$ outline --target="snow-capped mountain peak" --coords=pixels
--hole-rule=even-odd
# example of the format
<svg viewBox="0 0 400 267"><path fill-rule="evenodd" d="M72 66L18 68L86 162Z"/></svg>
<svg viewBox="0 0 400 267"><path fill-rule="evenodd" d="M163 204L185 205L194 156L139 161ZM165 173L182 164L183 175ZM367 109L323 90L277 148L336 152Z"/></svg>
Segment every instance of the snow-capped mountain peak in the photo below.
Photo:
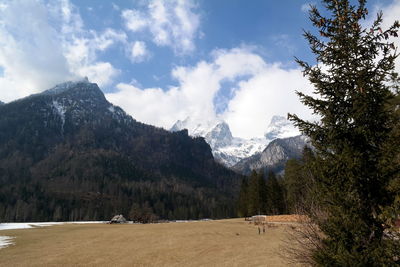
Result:
<svg viewBox="0 0 400 267"><path fill-rule="evenodd" d="M54 87L47 90L41 93L41 94L48 95L54 95L62 93L71 89L72 88L76 87L79 84L90 84L90 83L87 77L84 78L79 80L73 81L69 81L62 83L59 84Z"/></svg>
<svg viewBox="0 0 400 267"><path fill-rule="evenodd" d="M175 123L170 129L171 132L175 132L185 129L185 122L180 120L176 121Z"/></svg>
<svg viewBox="0 0 400 267"><path fill-rule="evenodd" d="M179 131L184 129L188 129L189 135L199 137L197 136L205 137L209 132L213 130L216 125L222 122L223 121L217 120L212 120L204 122L200 122L197 120L190 117L185 118L182 122L182 120L178 120L170 129L170 131Z"/></svg>
<svg viewBox="0 0 400 267"><path fill-rule="evenodd" d="M278 138L284 138L296 136L300 134L290 121L286 120L286 118L281 116L273 116L272 120L268 127L264 138L258 138L246 139L235 137L231 133L229 125L225 121L216 119L201 123L189 117L184 120L179 120L171 127L170 131L179 131L184 129L188 130L189 135L198 137L199 136L204 137L206 141L210 146L212 150L215 159L230 167L234 165L243 159L263 151L270 142Z"/></svg>
<svg viewBox="0 0 400 267"><path fill-rule="evenodd" d="M269 125L266 130L265 135L264 135L266 139L271 141L278 138L284 138L296 136L300 134L299 130L288 120L284 117L275 115L276 116L273 116Z"/></svg>
<svg viewBox="0 0 400 267"><path fill-rule="evenodd" d="M229 125L225 122L221 122L216 125L212 130L205 135L205 140L206 138L207 143L209 143L211 147L218 148L227 146L232 144L233 137L230 130Z"/></svg>

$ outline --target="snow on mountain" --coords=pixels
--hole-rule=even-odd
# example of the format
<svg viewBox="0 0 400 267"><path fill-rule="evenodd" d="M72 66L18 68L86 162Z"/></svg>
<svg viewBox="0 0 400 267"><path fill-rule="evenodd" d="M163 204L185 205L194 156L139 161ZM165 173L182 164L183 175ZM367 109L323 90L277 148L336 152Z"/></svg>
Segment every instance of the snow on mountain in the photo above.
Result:
<svg viewBox="0 0 400 267"><path fill-rule="evenodd" d="M170 131L174 131L172 132L179 131L185 129L187 129L190 135L194 137L200 137L198 136L204 137L210 132L213 130L216 125L222 123L222 121L218 120L212 120L204 122L200 122L190 117L187 117L184 121L179 120L171 127Z"/></svg>
<svg viewBox="0 0 400 267"><path fill-rule="evenodd" d="M289 159L296 158L300 158L302 154L304 147L307 146L311 147L310 141L307 137L300 135L294 137L278 138L269 143L265 149L261 153L257 153L248 158L245 158L237 163L232 168L239 173L248 174L253 170L271 170L277 172L282 172L286 163Z"/></svg>
<svg viewBox="0 0 400 267"><path fill-rule="evenodd" d="M40 94L47 95L54 95L59 94L63 92L67 91L74 87L75 87L79 84L90 84L90 83L87 77L83 78L83 79L75 81L69 81L59 84L54 87L43 92Z"/></svg>
<svg viewBox="0 0 400 267"><path fill-rule="evenodd" d="M56 111L60 117L62 123L61 126L61 130L62 134L64 132L65 118L66 108L60 103L56 100L53 100L53 106Z"/></svg>
<svg viewBox="0 0 400 267"><path fill-rule="evenodd" d="M285 117L281 116L273 116L269 125L264 135L266 139L271 141L278 138L286 138L296 136L301 134L299 130L288 120Z"/></svg>
<svg viewBox="0 0 400 267"><path fill-rule="evenodd" d="M265 148L268 143L266 139L261 138L245 139L234 137L230 145L225 146L217 148L213 148L210 144L215 158L216 159L221 162L227 166L230 167L234 165L241 160L249 157L256 153L261 152Z"/></svg>
<svg viewBox="0 0 400 267"><path fill-rule="evenodd" d="M171 131L177 131L187 129L191 136L200 136L205 138L206 142L210 145L215 159L227 166L231 167L243 159L247 158L255 154L262 152L270 142L278 138L283 138L295 136L300 134L298 130L287 120L281 116L274 116L271 121L263 138L242 139L244 138L233 137L228 124L221 120L211 121L204 123L199 123L189 117L182 121L179 120L172 126Z"/></svg>
<svg viewBox="0 0 400 267"><path fill-rule="evenodd" d="M220 122L222 123L219 123L210 131L205 135L205 139L210 145L212 147L216 148L216 149L229 146L232 144L233 138L228 124L224 122Z"/></svg>

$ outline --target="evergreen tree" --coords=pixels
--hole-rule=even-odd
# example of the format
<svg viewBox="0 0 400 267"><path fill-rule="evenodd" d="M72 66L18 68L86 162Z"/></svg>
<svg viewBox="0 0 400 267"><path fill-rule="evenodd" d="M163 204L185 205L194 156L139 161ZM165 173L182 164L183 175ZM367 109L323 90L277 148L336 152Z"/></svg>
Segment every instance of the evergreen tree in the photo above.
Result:
<svg viewBox="0 0 400 267"><path fill-rule="evenodd" d="M284 182L286 197L286 203L289 213L296 213L298 206L299 202L304 198L305 189L305 185L302 174L303 170L303 166L299 160L295 159L291 159L287 161L285 168Z"/></svg>
<svg viewBox="0 0 400 267"><path fill-rule="evenodd" d="M248 185L247 178L243 178L240 190L237 207L237 215L240 217L245 217L249 216L248 211L248 201L249 203L248 196Z"/></svg>
<svg viewBox="0 0 400 267"><path fill-rule="evenodd" d="M268 198L267 203L267 213L270 214L276 215L277 214L282 214L285 210L283 185L279 182L277 177L274 172L270 171L268 175L267 181L266 185Z"/></svg>
<svg viewBox="0 0 400 267"><path fill-rule="evenodd" d="M251 216L256 215L261 213L261 202L260 191L259 174L255 171L253 171L250 176L249 179L248 200L249 200L248 205L248 212L249 216Z"/></svg>
<svg viewBox="0 0 400 267"><path fill-rule="evenodd" d="M312 201L311 199L311 195L313 188L313 177L310 172L310 170L312 167L314 156L313 151L308 147L304 147L303 154L300 160L295 159L291 159L287 161L285 168L284 181L283 181L285 192L285 201L288 213L295 213L302 212L302 210L308 206L308 202Z"/></svg>
<svg viewBox="0 0 400 267"><path fill-rule="evenodd" d="M326 266L388 266L399 264L399 241L384 237L385 223L385 209L393 206L395 194L390 190L390 185L398 174L398 168L388 168L388 160L386 155L391 155L393 147L399 147L399 139L395 140L391 138L393 130L393 112L388 108L388 103L394 96L390 83L390 79L394 71L394 62L397 55L389 38L397 36L398 22L386 30L381 30L382 14L379 13L371 28L366 29L361 26L367 15L366 0L359 0L357 6L353 5L347 0L323 0L328 15L324 16L314 7L310 10L310 19L319 32L320 38L307 31L304 35L309 42L312 52L316 55L317 65L312 66L300 60L298 62L314 87L318 98L298 93L302 102L320 116L320 123L303 121L295 115L288 115L305 135L309 136L316 150L314 181L317 194L316 199L323 216L310 213L311 221L318 225L323 237L312 253L312 258L315 264ZM387 146L389 141L393 146Z"/></svg>
<svg viewBox="0 0 400 267"><path fill-rule="evenodd" d="M267 207L268 193L265 179L262 170L258 175L257 177L258 179L259 192L260 206L260 214L266 214L267 212Z"/></svg>
<svg viewBox="0 0 400 267"><path fill-rule="evenodd" d="M238 216L251 216L259 214L265 214L267 210L267 189L264 177L261 171L259 174L255 171L253 171L248 179L243 179L238 199L237 210Z"/></svg>
<svg viewBox="0 0 400 267"><path fill-rule="evenodd" d="M393 180L392 178L390 182L388 188L389 192L394 198L394 205L386 207L383 218L386 220L386 225L389 226L393 225L395 221L399 219L400 207L400 148L399 144L400 136L400 99L399 88L400 82L396 82L397 87L396 96L392 100L389 105L389 109L393 112L394 117L393 124L393 128L390 134L389 140L386 144L385 150L386 148L385 158L382 162L381 166L385 169L386 172L395 174Z"/></svg>

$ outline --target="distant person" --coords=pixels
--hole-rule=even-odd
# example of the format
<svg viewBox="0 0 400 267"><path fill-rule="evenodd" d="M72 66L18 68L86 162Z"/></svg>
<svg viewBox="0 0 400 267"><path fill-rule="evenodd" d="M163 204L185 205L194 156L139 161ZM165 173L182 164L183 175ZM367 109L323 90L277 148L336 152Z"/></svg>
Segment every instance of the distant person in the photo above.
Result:
<svg viewBox="0 0 400 267"><path fill-rule="evenodd" d="M258 232L260 236L261 231L260 226L258 226Z"/></svg>
<svg viewBox="0 0 400 267"><path fill-rule="evenodd" d="M266 227L264 223L263 225L263 233L264 235L266 231Z"/></svg>

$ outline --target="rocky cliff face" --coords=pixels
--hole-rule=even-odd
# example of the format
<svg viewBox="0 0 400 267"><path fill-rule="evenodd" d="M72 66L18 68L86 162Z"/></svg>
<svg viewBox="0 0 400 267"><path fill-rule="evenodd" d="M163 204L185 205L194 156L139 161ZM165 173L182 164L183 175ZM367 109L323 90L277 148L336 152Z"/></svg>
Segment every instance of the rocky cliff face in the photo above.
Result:
<svg viewBox="0 0 400 267"><path fill-rule="evenodd" d="M216 125L212 130L205 135L205 139L210 146L216 150L220 148L229 146L233 143L233 138L229 127L227 123L223 122L221 122Z"/></svg>
<svg viewBox="0 0 400 267"><path fill-rule="evenodd" d="M308 138L300 135L300 136L279 139L276 139L268 144L268 146L260 153L258 153L248 158L242 160L232 167L234 170L241 173L246 174L250 173L253 170L262 170L267 171L271 170L277 172L281 172L284 168L287 161L292 158L300 158L303 150L305 146L309 144Z"/></svg>
<svg viewBox="0 0 400 267"><path fill-rule="evenodd" d="M257 152L261 151L266 145L268 141L263 138L245 139L233 137L228 124L223 121L213 121L202 123L198 123L190 118L188 118L182 121L177 121L169 131L176 131L178 130L187 129L191 136L203 137L210 146L215 159L228 167L232 166L242 159L250 156Z"/></svg>
<svg viewBox="0 0 400 267"><path fill-rule="evenodd" d="M215 159L228 167L232 167L240 161L263 151L270 142L278 138L285 138L299 135L299 131L287 120L281 116L273 116L271 121L266 130L264 138L242 139L244 138L233 137L228 124L224 121L210 122L200 124L189 118L182 121L177 121L170 130L175 131L184 129L188 129L189 134L193 136L199 136L204 137L206 141L210 146Z"/></svg>

